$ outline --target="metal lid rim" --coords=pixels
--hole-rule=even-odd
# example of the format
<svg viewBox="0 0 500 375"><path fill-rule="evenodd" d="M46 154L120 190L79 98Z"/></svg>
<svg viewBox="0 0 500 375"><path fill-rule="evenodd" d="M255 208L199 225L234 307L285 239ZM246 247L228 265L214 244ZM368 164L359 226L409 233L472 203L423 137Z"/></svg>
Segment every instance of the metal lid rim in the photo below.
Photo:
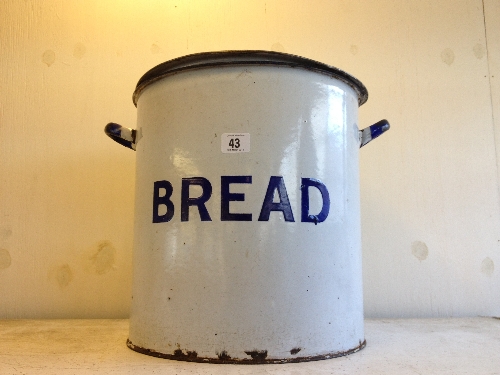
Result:
<svg viewBox="0 0 500 375"><path fill-rule="evenodd" d="M154 67L144 74L140 79L133 94L133 101L136 106L139 98L145 88L149 85L170 75L189 70L217 67L218 66L264 65L275 66L284 66L292 68L300 68L327 75L340 80L348 85L355 90L358 96L359 107L366 102L368 98L368 92L365 86L356 78L342 70L317 61L294 55L268 51L223 51L221 52L208 52L188 55L164 62Z"/></svg>

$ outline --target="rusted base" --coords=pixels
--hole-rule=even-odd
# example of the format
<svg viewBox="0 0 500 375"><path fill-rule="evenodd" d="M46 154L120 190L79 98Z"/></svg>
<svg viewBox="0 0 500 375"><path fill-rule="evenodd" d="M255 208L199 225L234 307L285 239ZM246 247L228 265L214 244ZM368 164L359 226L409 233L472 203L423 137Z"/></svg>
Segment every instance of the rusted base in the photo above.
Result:
<svg viewBox="0 0 500 375"><path fill-rule="evenodd" d="M366 340L360 342L358 346L347 351L336 352L323 355L277 359L267 358L267 351L254 351L244 352L251 358L245 359L233 359L225 350L217 354L218 358L208 358L198 357L197 352L195 351L183 351L180 349L175 350L173 354L160 353L154 350L143 348L135 345L127 338L127 346L134 351L151 356L161 358L174 360L204 363L227 364L278 364L302 362L315 361L329 359L348 355L357 352L366 346ZM298 353L299 349L292 349L293 354Z"/></svg>

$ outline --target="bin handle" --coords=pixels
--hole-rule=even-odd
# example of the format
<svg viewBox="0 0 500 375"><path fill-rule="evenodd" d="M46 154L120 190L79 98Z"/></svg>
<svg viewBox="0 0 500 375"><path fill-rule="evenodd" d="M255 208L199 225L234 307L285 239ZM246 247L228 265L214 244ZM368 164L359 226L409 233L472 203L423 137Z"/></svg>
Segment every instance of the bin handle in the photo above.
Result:
<svg viewBox="0 0 500 375"><path fill-rule="evenodd" d="M136 129L127 128L115 123L108 123L105 127L104 131L109 137L118 143L135 151L136 149ZM364 129L359 131L360 144L360 148L390 129L390 125L388 121L384 119Z"/></svg>
<svg viewBox="0 0 500 375"><path fill-rule="evenodd" d="M360 144L360 148L390 129L390 125L388 121L384 119L364 129L359 131Z"/></svg>
<svg viewBox="0 0 500 375"><path fill-rule="evenodd" d="M136 130L134 129L127 128L115 123L109 123L104 127L104 132L112 139L118 143L135 151L136 149Z"/></svg>

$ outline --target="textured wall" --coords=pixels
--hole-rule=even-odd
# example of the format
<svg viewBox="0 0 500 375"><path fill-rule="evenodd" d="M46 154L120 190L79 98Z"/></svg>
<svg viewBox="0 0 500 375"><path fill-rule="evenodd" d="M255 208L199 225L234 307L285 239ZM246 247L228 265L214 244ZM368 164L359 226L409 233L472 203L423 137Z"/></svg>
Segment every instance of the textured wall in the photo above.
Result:
<svg viewBox="0 0 500 375"><path fill-rule="evenodd" d="M359 110L362 127L386 117L393 124L390 132L361 150L361 177L365 311L369 317L500 315L500 224L498 162L500 155L500 0L426 1L186 1L9 1L0 3L0 281L0 317L127 317L130 295L135 154L109 140L101 129L111 120L134 128L136 112L130 98L138 78L154 65L182 55L211 50L246 49L276 50L312 58L342 68L359 78L369 88L370 100Z"/></svg>

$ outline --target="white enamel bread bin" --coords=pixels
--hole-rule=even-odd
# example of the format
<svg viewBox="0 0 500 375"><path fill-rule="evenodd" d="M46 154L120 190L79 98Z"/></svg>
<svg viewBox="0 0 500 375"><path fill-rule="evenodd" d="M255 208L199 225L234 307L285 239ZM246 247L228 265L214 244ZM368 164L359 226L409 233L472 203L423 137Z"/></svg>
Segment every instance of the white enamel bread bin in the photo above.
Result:
<svg viewBox="0 0 500 375"><path fill-rule="evenodd" d="M355 352L364 347L358 149L389 128L388 122L383 120L363 130L358 131L358 107L367 100L367 90L356 78L334 67L297 56L265 51L229 51L190 55L166 62L153 68L140 79L133 96L138 112L136 131L110 122L105 132L119 143L136 150L136 184L133 271L133 289L128 346L139 352L163 358L213 363L284 363L330 358Z"/></svg>

